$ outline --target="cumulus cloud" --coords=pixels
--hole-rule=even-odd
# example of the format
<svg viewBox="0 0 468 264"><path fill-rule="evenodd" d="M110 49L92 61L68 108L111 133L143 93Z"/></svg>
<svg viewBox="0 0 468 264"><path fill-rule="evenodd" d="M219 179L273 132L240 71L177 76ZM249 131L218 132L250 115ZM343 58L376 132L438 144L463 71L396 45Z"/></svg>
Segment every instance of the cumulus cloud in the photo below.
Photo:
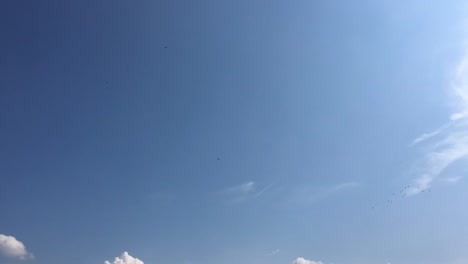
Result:
<svg viewBox="0 0 468 264"><path fill-rule="evenodd" d="M323 262L319 261L314 261L305 259L300 257L301 258L297 258L294 262L291 263L294 264L324 264Z"/></svg>
<svg viewBox="0 0 468 264"><path fill-rule="evenodd" d="M468 49L466 49L464 54L457 67L453 76L451 87L456 100L455 104L458 109L455 113L450 116L451 122L432 132L424 134L413 141L413 145L425 141L432 139L427 150L418 166L416 179L414 180L416 187L411 188L407 194L412 195L417 194L430 187L434 180L441 176L445 169L457 162L464 160L468 155Z"/></svg>
<svg viewBox="0 0 468 264"><path fill-rule="evenodd" d="M33 258L33 255L27 251L25 245L14 237L1 234L0 235L0 254L4 255L8 257L22 259L22 260L29 259Z"/></svg>
<svg viewBox="0 0 468 264"><path fill-rule="evenodd" d="M143 264L145 263L137 258L134 258L127 253L129 252L124 252L120 257L116 257L113 262L105 261L104 264Z"/></svg>

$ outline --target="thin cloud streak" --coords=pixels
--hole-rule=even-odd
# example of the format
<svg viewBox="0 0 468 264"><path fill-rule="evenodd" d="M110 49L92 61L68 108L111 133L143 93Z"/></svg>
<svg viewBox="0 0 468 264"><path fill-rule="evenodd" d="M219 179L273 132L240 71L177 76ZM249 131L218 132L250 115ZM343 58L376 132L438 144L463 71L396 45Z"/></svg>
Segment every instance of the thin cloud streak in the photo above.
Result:
<svg viewBox="0 0 468 264"><path fill-rule="evenodd" d="M423 159L422 172L415 180L415 185L418 187L413 187L409 190L408 195L412 195L417 194L429 188L434 180L440 176L446 168L468 156L468 126L464 125L458 128L462 131L451 131L440 141L433 143L430 150Z"/></svg>
<svg viewBox="0 0 468 264"><path fill-rule="evenodd" d="M222 195L226 196L229 202L235 204L240 203L247 200L248 198L252 196L256 189L256 185L255 182L251 181L252 182L247 182L239 185L228 188L222 191L221 192Z"/></svg>
<svg viewBox="0 0 468 264"><path fill-rule="evenodd" d="M415 195L431 187L431 185L443 172L447 168L453 164L462 160L468 156L468 62L468 49L466 49L464 55L456 68L452 82L452 90L455 96L459 110L450 116L451 122L432 132L424 134L413 141L413 145L427 140L439 135L441 139L436 140L430 145L429 150L424 156L422 160L422 165L420 165L418 175L414 182L416 186L411 188L408 192L408 195Z"/></svg>
<svg viewBox="0 0 468 264"><path fill-rule="evenodd" d="M242 184L230 187L217 193L223 196L227 199L230 204L236 204L244 202L250 200L258 198L273 187L277 182L273 182L261 190L257 191L258 188L256 183L252 181L246 182Z"/></svg>
<svg viewBox="0 0 468 264"><path fill-rule="evenodd" d="M343 182L335 185L320 189L315 188L312 186L300 186L293 190L290 197L289 202L298 203L312 203L340 193L354 189L360 186L360 183L356 182Z"/></svg>
<svg viewBox="0 0 468 264"><path fill-rule="evenodd" d="M324 264L324 263L320 261L316 261L305 259L301 257L299 258L298 258L291 264Z"/></svg>
<svg viewBox="0 0 468 264"><path fill-rule="evenodd" d="M355 188L359 186L360 184L357 182L346 182L344 183L338 184L334 186L327 191L329 193L334 193L346 190Z"/></svg>
<svg viewBox="0 0 468 264"><path fill-rule="evenodd" d="M418 137L419 138L414 139L410 146L414 146L418 144L434 137L438 135L447 129L451 124L452 123L448 123L442 126L438 129L434 131L429 133L425 133Z"/></svg>
<svg viewBox="0 0 468 264"><path fill-rule="evenodd" d="M270 184L266 187L254 195L255 199L256 198L260 196L265 192L271 188L276 182L274 182Z"/></svg>

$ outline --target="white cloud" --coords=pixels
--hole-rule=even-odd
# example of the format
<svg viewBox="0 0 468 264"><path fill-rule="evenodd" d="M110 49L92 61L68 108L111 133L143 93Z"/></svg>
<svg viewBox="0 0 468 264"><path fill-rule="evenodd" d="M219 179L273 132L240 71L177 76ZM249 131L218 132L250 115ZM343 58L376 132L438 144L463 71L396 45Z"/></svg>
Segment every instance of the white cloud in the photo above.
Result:
<svg viewBox="0 0 468 264"><path fill-rule="evenodd" d="M258 197L260 196L272 187L275 183L276 182L274 182L270 184L264 188L260 191L255 194L254 197Z"/></svg>
<svg viewBox="0 0 468 264"><path fill-rule="evenodd" d="M320 188L315 187L317 186L309 185L302 185L292 190L291 194L289 198L288 202L299 203L312 203L343 192L349 191L356 188L360 186L360 183L356 182L345 182L339 183L331 186Z"/></svg>
<svg viewBox="0 0 468 264"><path fill-rule="evenodd" d="M255 183L253 182L248 182L235 186L231 187L226 190L227 193L234 193L247 194L253 192L255 189Z"/></svg>
<svg viewBox="0 0 468 264"><path fill-rule="evenodd" d="M431 143L429 150L424 156L418 170L418 175L414 182L416 186L411 188L408 192L409 195L417 194L430 187L434 180L438 178L443 173L445 169L457 162L461 161L468 156L468 64L468 48L464 54L455 71L452 82L452 90L456 99L457 112L451 115L450 119L452 120L449 124L445 125L431 133L427 133L414 140L413 144L424 141L439 135L438 139Z"/></svg>
<svg viewBox="0 0 468 264"><path fill-rule="evenodd" d="M249 193L253 191L254 191L255 187L255 183L253 182L247 182L249 183L245 183L239 186L239 190L244 193Z"/></svg>
<svg viewBox="0 0 468 264"><path fill-rule="evenodd" d="M137 258L134 258L127 253L129 252L124 252L120 257L116 257L112 263L113 264L143 264L145 263ZM111 264L111 262L107 261L105 261L104 264Z"/></svg>
<svg viewBox="0 0 468 264"><path fill-rule="evenodd" d="M221 192L223 194L228 197L229 201L232 203L237 203L242 202L246 200L252 196L254 194L256 187L255 183L251 181L252 182L248 182L235 186L231 187Z"/></svg>
<svg viewBox="0 0 468 264"><path fill-rule="evenodd" d="M25 246L22 242L17 240L15 237L6 235L0 234L0 254L4 255L8 257L17 258L24 260L33 258L33 255L27 251Z"/></svg>
<svg viewBox="0 0 468 264"><path fill-rule="evenodd" d="M326 191L329 193L334 193L338 192L355 188L359 186L360 184L357 182L343 182L345 183L341 183L334 186L328 190Z"/></svg>
<svg viewBox="0 0 468 264"><path fill-rule="evenodd" d="M293 262L291 263L294 264L324 264L323 262L319 261L315 261L309 260L302 258L298 258Z"/></svg>
<svg viewBox="0 0 468 264"><path fill-rule="evenodd" d="M450 119L453 120L458 120L465 117L466 115L466 113L464 112L458 112L460 113L455 113L450 116Z"/></svg>
<svg viewBox="0 0 468 264"><path fill-rule="evenodd" d="M464 55L462 59L459 63L456 69L454 77L452 82L452 86L453 90L458 102L457 103L460 110L456 113L452 114L451 119L454 120L458 120L467 117L468 111L468 53L468 49L466 49Z"/></svg>
<svg viewBox="0 0 468 264"><path fill-rule="evenodd" d="M452 123L447 123L438 129L432 132L422 134L422 135L412 141L411 146L413 146L417 144L432 138L438 135L448 128L451 124Z"/></svg>
<svg viewBox="0 0 468 264"><path fill-rule="evenodd" d="M442 180L447 183L456 183L462 179L464 177L460 176L455 176L457 177L447 177L443 179Z"/></svg>
<svg viewBox="0 0 468 264"><path fill-rule="evenodd" d="M416 194L430 187L434 180L440 176L444 170L454 163L462 160L468 156L468 126L464 125L458 128L462 131L451 131L442 139L432 144L429 152L425 154L420 171L420 175L415 180L415 185L418 187L413 187L408 193L409 195Z"/></svg>

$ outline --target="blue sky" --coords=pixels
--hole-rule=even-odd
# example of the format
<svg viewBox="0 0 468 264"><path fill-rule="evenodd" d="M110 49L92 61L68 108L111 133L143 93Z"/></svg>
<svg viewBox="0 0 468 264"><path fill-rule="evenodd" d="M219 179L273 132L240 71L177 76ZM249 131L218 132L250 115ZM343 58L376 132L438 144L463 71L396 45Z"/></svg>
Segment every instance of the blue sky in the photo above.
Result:
<svg viewBox="0 0 468 264"><path fill-rule="evenodd" d="M0 3L0 71L0 263L69 264L109 263L118 264L268 264L439 264L468 263L467 171L468 141L468 92L467 5L461 1L212 1L8 1Z"/></svg>

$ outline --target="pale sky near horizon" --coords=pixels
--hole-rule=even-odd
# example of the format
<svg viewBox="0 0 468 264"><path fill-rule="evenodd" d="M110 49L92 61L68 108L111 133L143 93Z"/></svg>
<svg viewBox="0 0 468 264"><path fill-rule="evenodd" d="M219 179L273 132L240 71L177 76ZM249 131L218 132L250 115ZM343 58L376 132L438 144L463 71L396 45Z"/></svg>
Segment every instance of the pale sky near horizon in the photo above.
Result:
<svg viewBox="0 0 468 264"><path fill-rule="evenodd" d="M4 0L0 6L0 264L302 264L468 264L468 180L468 5L462 0L436 1L324 1L246 1L203 0L199 1L107 1L27 1Z"/></svg>

